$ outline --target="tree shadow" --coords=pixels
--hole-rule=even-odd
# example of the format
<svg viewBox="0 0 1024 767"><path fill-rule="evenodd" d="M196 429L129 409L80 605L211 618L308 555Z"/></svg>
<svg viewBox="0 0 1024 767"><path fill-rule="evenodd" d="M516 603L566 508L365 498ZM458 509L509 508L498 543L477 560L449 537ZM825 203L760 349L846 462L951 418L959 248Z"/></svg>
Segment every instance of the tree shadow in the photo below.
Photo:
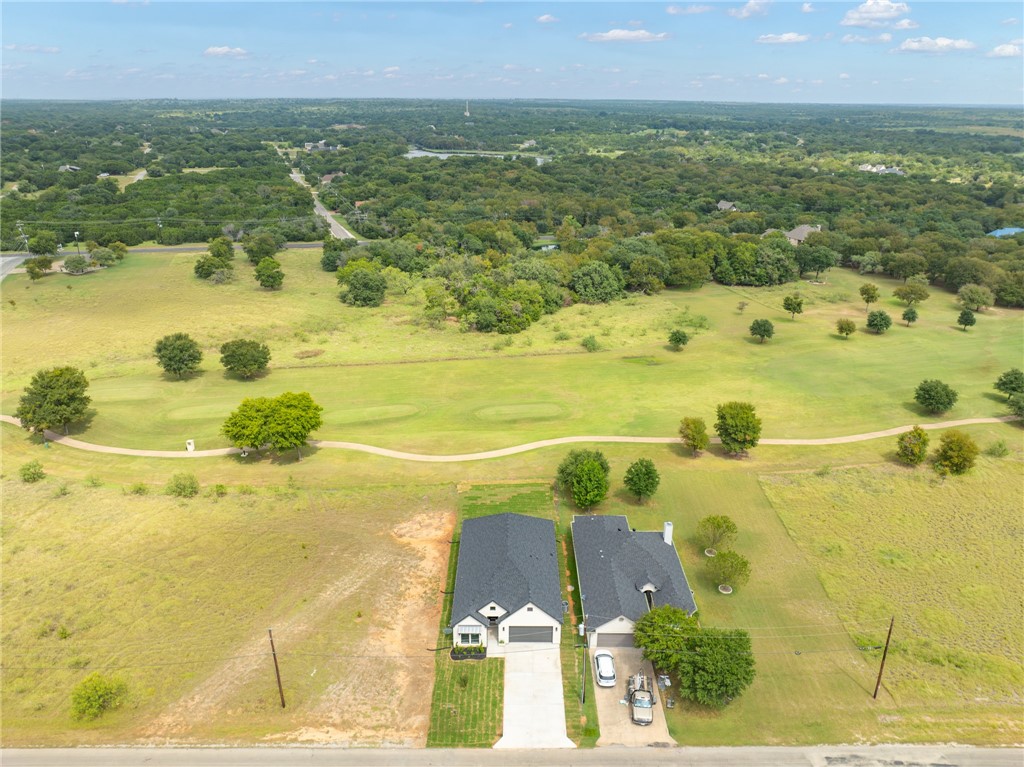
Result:
<svg viewBox="0 0 1024 767"><path fill-rule="evenodd" d="M1006 395L998 392L985 392L982 396L988 399L998 403L1006 407L1008 399Z"/></svg>
<svg viewBox="0 0 1024 767"><path fill-rule="evenodd" d="M749 344L760 346L768 343L768 341L763 342L757 337L748 336L745 340Z"/></svg>
<svg viewBox="0 0 1024 767"><path fill-rule="evenodd" d="M97 414L96 408L88 408L82 418L77 421L68 424L67 436L80 436L90 427ZM64 432L60 429L56 429L55 432L60 434Z"/></svg>
<svg viewBox="0 0 1024 767"><path fill-rule="evenodd" d="M266 368L251 376L246 377L230 371L226 369L223 372L223 378L224 380L248 383L254 382L262 380L268 376L270 369Z"/></svg>
<svg viewBox="0 0 1024 767"><path fill-rule="evenodd" d="M198 370L180 376L176 374L169 373L165 371L162 374L163 380L170 382L182 382L201 378L206 375L207 371L203 370Z"/></svg>

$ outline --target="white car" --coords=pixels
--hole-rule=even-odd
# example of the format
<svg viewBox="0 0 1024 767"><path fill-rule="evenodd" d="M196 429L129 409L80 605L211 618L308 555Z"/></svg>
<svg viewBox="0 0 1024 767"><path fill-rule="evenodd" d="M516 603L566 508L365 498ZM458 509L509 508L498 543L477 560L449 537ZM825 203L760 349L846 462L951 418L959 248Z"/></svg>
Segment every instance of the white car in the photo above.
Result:
<svg viewBox="0 0 1024 767"><path fill-rule="evenodd" d="M605 687L614 687L617 681L615 672L613 654L606 650L599 650L594 656L596 671L596 678L598 686Z"/></svg>

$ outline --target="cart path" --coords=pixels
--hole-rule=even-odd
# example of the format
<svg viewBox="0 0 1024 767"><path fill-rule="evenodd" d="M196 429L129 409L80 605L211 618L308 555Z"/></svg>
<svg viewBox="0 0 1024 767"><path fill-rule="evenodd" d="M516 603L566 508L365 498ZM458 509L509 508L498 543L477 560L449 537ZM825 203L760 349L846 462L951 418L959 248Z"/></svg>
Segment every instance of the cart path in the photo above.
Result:
<svg viewBox="0 0 1024 767"><path fill-rule="evenodd" d="M532 442L489 451L452 455L434 455L405 452L352 442L324 440L309 440L308 444L316 448L344 449L402 460L436 463L457 463L509 456L546 447L578 443L628 443L671 444L680 442L679 437L591 436L569 436ZM46 439L61 445L94 452L142 457L169 458L199 458L241 454L239 448L223 448L207 450L186 451L133 449L94 444L45 430ZM807 439L768 438L759 440L759 445L804 446L816 446L852 443L898 435L913 429L912 424L884 430L838 437ZM964 419L919 425L925 430L936 430L968 425L992 423L1004 423L1020 420L1015 416L1001 416ZM0 415L0 421L20 426L20 421L12 416ZM711 443L719 443L720 439L712 437Z"/></svg>

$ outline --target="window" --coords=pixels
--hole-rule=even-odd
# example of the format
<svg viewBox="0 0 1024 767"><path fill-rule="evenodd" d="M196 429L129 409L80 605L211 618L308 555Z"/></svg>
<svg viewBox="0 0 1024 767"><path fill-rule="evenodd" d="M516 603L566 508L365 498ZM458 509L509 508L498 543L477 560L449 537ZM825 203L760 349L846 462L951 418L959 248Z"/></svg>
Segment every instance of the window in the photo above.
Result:
<svg viewBox="0 0 1024 767"><path fill-rule="evenodd" d="M481 630L479 626L467 625L463 626L459 626L457 630L458 642L461 645L481 645Z"/></svg>
<svg viewBox="0 0 1024 767"><path fill-rule="evenodd" d="M532 607L527 607L527 611L530 612L531 612L535 609Z"/></svg>

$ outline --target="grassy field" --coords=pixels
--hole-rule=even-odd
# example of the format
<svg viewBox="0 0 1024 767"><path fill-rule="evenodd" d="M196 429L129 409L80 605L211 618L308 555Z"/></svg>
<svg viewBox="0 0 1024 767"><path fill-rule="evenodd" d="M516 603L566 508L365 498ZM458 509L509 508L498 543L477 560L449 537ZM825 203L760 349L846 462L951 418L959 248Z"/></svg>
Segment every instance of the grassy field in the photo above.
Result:
<svg viewBox="0 0 1024 767"><path fill-rule="evenodd" d="M311 448L304 460L223 458L182 461L107 456L40 444L12 426L2 425L3 726L6 744L237 742L426 743L430 720L441 591L455 516L518 510L554 519L563 544L573 511L548 485L567 448L549 448L498 460L461 464L410 464L344 451ZM743 291L716 286L594 307L572 306L510 339L420 326L421 297L416 289L373 312L344 306L316 251L284 252L285 290L271 294L257 288L240 257L234 284L212 287L191 276L195 254L133 254L115 269L80 277L53 275L33 284L20 274L3 280L2 412L11 413L30 375L46 365L75 364L90 377L95 415L76 431L89 442L174 449L191 437L203 448L225 444L216 431L242 397L306 389L326 408L319 436L428 452L454 453L570 434L674 434L681 415L713 416L715 403L737 397L757 403L767 437L831 436L930 420L911 401L920 379L938 377L961 391L950 419L1005 414L1005 403L990 387L1000 372L1021 363L1021 313L991 309L968 334L956 329L952 296L935 290L916 326L841 340L832 333L837 316L865 317L855 298L863 277L836 270L826 286L801 285L808 309L794 322L780 309L785 290ZM796 743L914 740L1008 743L1021 741L1021 428L991 423L967 429L983 446L1005 439L1013 452L1001 460L984 457L974 475L938 483L929 468L909 472L892 464L893 439L826 447L759 447L741 462L713 450L695 461L674 445L601 445L612 464L613 489L597 513L625 513L640 530L674 520L677 544L706 624L751 630L759 671L755 685L720 714L681 705L667 714L674 736L681 744ZM718 594L691 539L697 519L728 512L742 529L737 546L754 564L752 583L728 598ZM75 723L68 715L68 690L94 669L123 676L131 689L127 706L94 724ZM149 355L157 337L180 330L192 333L207 352L202 374L181 382L163 378ZM233 337L256 337L272 347L272 371L248 384L222 375L216 347ZM563 657L569 735L586 746L596 738L595 713L578 705L579 661L567 629ZM620 486L627 465L641 455L655 460L663 483L651 501L638 506ZM883 696L871 701L880 636L895 611L898 625ZM266 627L275 627L289 708L280 711L266 644ZM185 502L161 494L171 474L194 471L204 493ZM776 337L764 346L751 341L745 328L761 316L776 322ZM694 341L678 355L664 348L668 330L678 325L694 331ZM38 458L50 476L35 486L19 482L16 468ZM460 685L459 663L435 672L444 691ZM579 339L594 334L604 350L587 355ZM352 699L380 700L354 713ZM898 318L900 306L885 298L882 307ZM897 283L875 277L885 296ZM500 722L500 709L473 718Z"/></svg>
<svg viewBox="0 0 1024 767"><path fill-rule="evenodd" d="M863 309L853 298L863 277L837 270L825 286L802 284L808 310L794 322L779 307L788 288L752 292L714 286L695 292L674 291L599 307L575 306L548 317L515 338L459 332L454 326L436 330L418 325L421 298L416 290L375 312L344 306L337 299L333 276L318 269L318 251L290 251L281 255L287 277L283 292L259 290L239 258L235 283L214 287L191 276L191 254L135 254L115 269L79 277L52 275L33 285L21 274L3 282L3 412L12 412L22 387L42 364L80 365L90 378L95 413L84 432L91 441L143 448L175 448L191 437L203 448L225 445L218 426L243 397L306 389L326 407L320 436L425 452L462 452L569 434L672 435L683 413L712 419L716 403L736 397L758 403L768 437L833 436L931 419L912 402L913 388L924 378L940 377L960 391L960 401L948 417L1002 415L1006 407L990 386L1000 372L1020 362L1021 313L990 309L968 334L956 329L953 296L937 291L921 310L922 318L912 329L899 325L880 337L861 331L845 342L832 333L837 316L863 317ZM174 331L189 331L206 350L202 373L183 382L163 377L150 355L157 338ZM218 364L218 345L237 336L266 341L273 353L271 373L247 383L227 378ZM762 346L748 336L746 326L760 316L776 322L776 338ZM665 337L674 326L688 326L697 336L681 354L666 350ZM594 334L605 350L590 354L581 351L580 338ZM882 306L898 317L899 305L886 298ZM132 295L130 327L125 324L126 296ZM886 295L896 283L875 277ZM742 314L735 308L740 298L751 303Z"/></svg>

